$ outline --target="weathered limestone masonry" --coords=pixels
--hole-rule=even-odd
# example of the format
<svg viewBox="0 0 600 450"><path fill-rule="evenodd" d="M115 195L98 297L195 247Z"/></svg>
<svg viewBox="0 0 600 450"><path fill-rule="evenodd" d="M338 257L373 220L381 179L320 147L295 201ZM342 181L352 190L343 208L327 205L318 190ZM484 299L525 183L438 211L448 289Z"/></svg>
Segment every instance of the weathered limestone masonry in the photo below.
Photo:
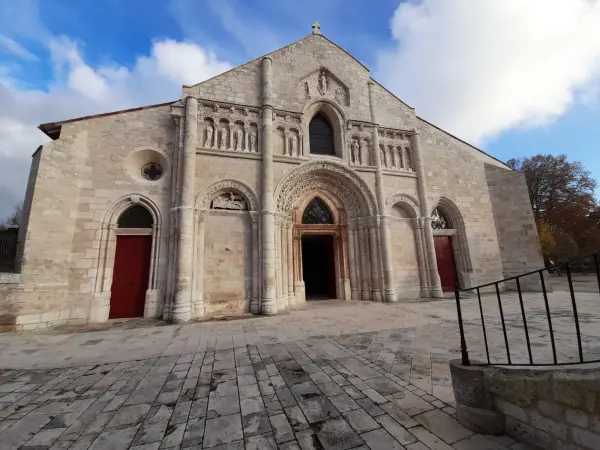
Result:
<svg viewBox="0 0 600 450"><path fill-rule="evenodd" d="M583 368L537 368L533 369L467 366L462 366L457 360L450 363L457 408L457 418L462 425L474 431L491 434L506 433L516 439L541 450L600 450L600 367L596 365Z"/></svg>
<svg viewBox="0 0 600 450"><path fill-rule="evenodd" d="M312 34L292 44L201 83L183 87L181 98L171 103L40 125L52 141L35 153L25 203L25 220L22 228L20 274L0 276L0 326L9 329L32 329L64 323L99 322L114 318L142 316L180 322L219 315L274 314L317 297L389 302L449 295L457 281L462 288L496 280L504 274L541 268L539 246L522 177L500 162L416 116L415 111L370 77L369 69L320 33L316 23Z"/></svg>

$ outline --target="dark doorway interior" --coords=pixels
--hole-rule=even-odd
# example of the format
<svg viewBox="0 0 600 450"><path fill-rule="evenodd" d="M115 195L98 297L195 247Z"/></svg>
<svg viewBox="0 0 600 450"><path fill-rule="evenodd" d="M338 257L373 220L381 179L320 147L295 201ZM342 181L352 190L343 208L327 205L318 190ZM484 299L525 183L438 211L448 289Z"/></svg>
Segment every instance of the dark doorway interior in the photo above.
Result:
<svg viewBox="0 0 600 450"><path fill-rule="evenodd" d="M333 236L329 235L316 235L314 236L306 235L302 237L302 252L303 276L305 284L306 300L332 299L336 298L335 276L335 270Z"/></svg>

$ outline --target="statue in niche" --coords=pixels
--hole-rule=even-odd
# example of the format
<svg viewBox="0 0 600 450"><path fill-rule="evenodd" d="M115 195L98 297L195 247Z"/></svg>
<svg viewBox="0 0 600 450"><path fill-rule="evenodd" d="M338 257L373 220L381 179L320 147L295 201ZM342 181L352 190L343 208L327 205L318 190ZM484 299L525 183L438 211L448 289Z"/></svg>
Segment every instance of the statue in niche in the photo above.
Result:
<svg viewBox="0 0 600 450"><path fill-rule="evenodd" d="M337 87L335 93L335 98L337 102L341 105L346 106L346 94L344 90L341 87Z"/></svg>
<svg viewBox="0 0 600 450"><path fill-rule="evenodd" d="M223 127L222 126L219 131L220 146L218 147L222 150L225 150L226 148L227 132L227 128Z"/></svg>
<svg viewBox="0 0 600 450"><path fill-rule="evenodd" d="M351 146L351 157L354 164L359 165L360 163L360 154L359 156L360 150L360 146L358 140L359 139L353 139Z"/></svg>
<svg viewBox="0 0 600 450"><path fill-rule="evenodd" d="M310 85L308 81L304 81L304 86L305 98L309 99L311 98Z"/></svg>
<svg viewBox="0 0 600 450"><path fill-rule="evenodd" d="M290 156L298 156L298 140L295 134L296 133L291 133L290 140Z"/></svg>
<svg viewBox="0 0 600 450"><path fill-rule="evenodd" d="M235 132L236 145L235 148L236 151L241 151L243 146L243 133L241 129L237 129Z"/></svg>
<svg viewBox="0 0 600 450"><path fill-rule="evenodd" d="M255 152L257 151L256 147L257 141L257 133L254 131L253 130L250 134L250 150L251 152Z"/></svg>
<svg viewBox="0 0 600 450"><path fill-rule="evenodd" d="M407 148L405 148L404 151L404 168L407 170L412 170L412 163L411 159L410 150Z"/></svg>
<svg viewBox="0 0 600 450"><path fill-rule="evenodd" d="M360 150L362 165L368 165L369 163L369 152L370 148L369 147L369 143L365 140L361 140L360 145Z"/></svg>
<svg viewBox="0 0 600 450"><path fill-rule="evenodd" d="M232 192L222 194L214 199L211 205L212 209L235 210L246 210L246 203L244 199L241 195Z"/></svg>
<svg viewBox="0 0 600 450"><path fill-rule="evenodd" d="M212 125L208 125L206 128L206 138L204 143L204 147L209 148L213 147L212 146L213 136L213 129Z"/></svg>
<svg viewBox="0 0 600 450"><path fill-rule="evenodd" d="M382 145L380 145L380 162L383 167L387 167L387 160L386 156L385 147Z"/></svg>
<svg viewBox="0 0 600 450"><path fill-rule="evenodd" d="M321 70L318 80L318 87L321 94L323 95L327 94L328 90L328 83L327 76L325 70Z"/></svg>

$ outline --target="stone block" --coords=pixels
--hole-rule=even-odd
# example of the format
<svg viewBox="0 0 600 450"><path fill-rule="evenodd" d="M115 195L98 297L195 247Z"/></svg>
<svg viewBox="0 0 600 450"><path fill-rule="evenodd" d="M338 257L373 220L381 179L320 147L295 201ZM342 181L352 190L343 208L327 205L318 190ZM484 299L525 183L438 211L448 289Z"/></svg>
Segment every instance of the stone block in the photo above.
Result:
<svg viewBox="0 0 600 450"><path fill-rule="evenodd" d="M475 408L462 404L458 404L456 410L456 417L460 424L470 430L475 432L496 435L504 433L504 416L503 414L493 410L479 408Z"/></svg>

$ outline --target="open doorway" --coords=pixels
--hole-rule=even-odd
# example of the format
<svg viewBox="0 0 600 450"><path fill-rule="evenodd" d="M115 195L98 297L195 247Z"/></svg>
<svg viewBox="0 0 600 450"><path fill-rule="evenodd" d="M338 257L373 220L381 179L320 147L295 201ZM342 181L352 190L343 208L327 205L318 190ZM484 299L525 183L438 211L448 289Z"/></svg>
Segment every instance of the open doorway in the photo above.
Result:
<svg viewBox="0 0 600 450"><path fill-rule="evenodd" d="M334 237L331 235L304 235L302 238L302 264L306 296L306 300L312 300L333 299L337 298L336 294L334 244Z"/></svg>

